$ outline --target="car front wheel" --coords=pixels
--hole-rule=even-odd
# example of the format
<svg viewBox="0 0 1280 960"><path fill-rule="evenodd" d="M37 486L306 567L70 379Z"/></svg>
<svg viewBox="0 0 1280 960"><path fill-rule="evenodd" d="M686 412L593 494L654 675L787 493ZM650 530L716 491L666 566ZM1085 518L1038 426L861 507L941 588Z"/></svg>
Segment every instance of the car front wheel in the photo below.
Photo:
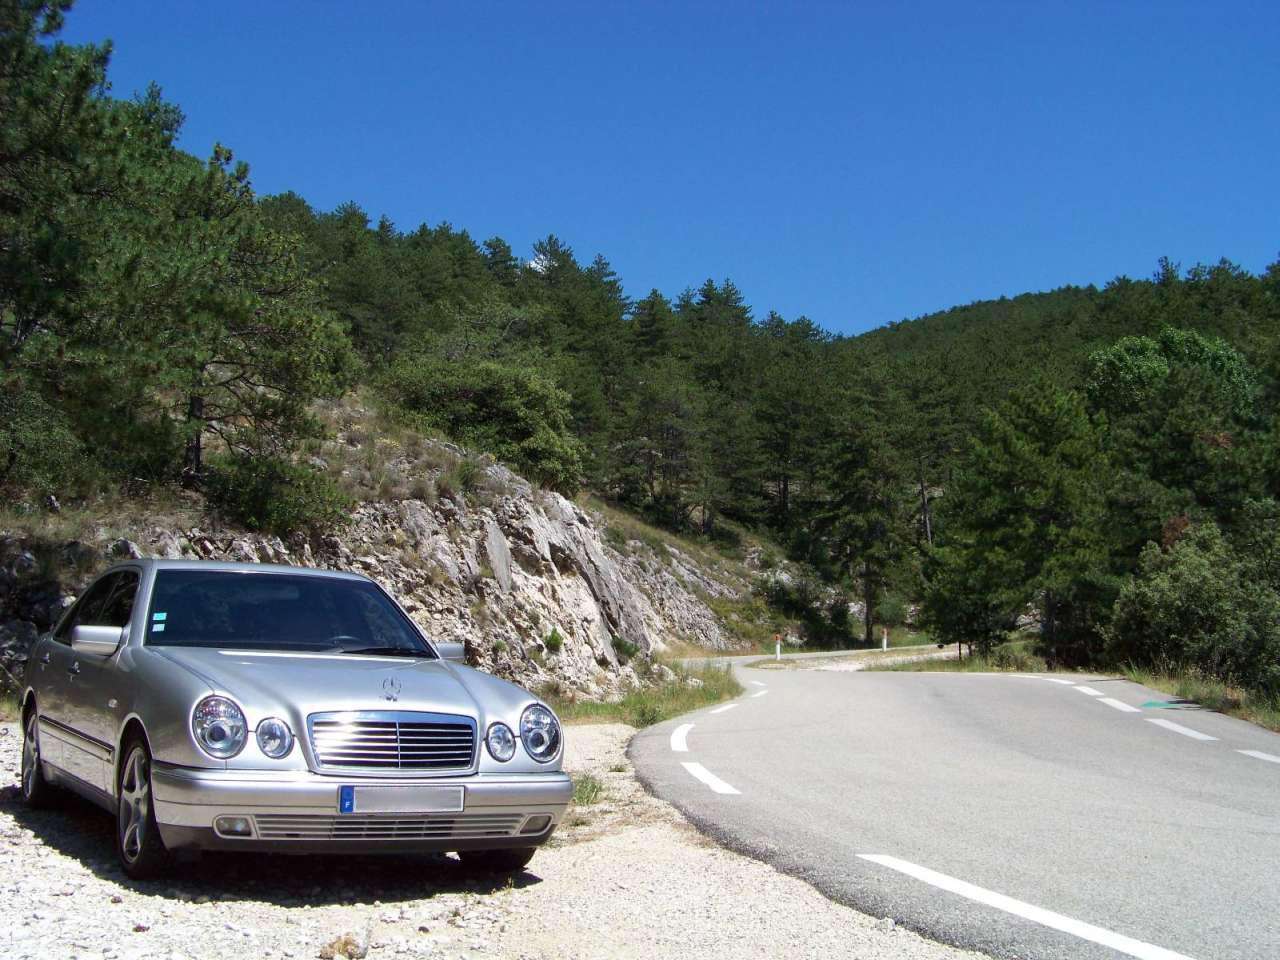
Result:
<svg viewBox="0 0 1280 960"><path fill-rule="evenodd" d="M465 851L459 851L459 856L465 866L479 872L497 874L517 873L529 864L536 851L535 847L505 849Z"/></svg>
<svg viewBox="0 0 1280 960"><path fill-rule="evenodd" d="M38 714L34 707L30 711L25 723L21 767L21 791L24 802L31 808L45 807L50 801L53 788L45 778L42 769L39 740Z"/></svg>
<svg viewBox="0 0 1280 960"><path fill-rule="evenodd" d="M116 843L118 856L125 873L132 879L143 880L155 877L164 872L169 865L169 857L159 833L155 818L151 780L151 758L145 743L135 739L126 746L125 761L121 768L117 794L118 800Z"/></svg>

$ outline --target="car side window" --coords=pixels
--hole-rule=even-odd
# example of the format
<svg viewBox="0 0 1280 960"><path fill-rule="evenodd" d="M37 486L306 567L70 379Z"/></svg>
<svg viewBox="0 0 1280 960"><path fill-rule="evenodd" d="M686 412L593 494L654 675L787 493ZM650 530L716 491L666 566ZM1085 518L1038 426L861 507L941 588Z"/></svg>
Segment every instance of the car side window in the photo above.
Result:
<svg viewBox="0 0 1280 960"><path fill-rule="evenodd" d="M63 643L69 643L71 630L76 626L83 624L92 625L105 625L102 620L122 573L115 573L104 577L93 584L77 602L70 615L63 623L55 639Z"/></svg>
<svg viewBox="0 0 1280 960"><path fill-rule="evenodd" d="M101 625L124 627L129 623L132 617L134 603L139 583L138 572L126 570L117 575L117 582L103 609Z"/></svg>

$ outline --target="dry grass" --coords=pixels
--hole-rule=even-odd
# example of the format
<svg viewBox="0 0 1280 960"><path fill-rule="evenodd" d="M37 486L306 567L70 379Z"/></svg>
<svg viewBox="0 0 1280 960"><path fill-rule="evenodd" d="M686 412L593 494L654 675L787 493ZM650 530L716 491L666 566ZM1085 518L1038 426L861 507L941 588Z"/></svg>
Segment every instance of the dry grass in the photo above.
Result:
<svg viewBox="0 0 1280 960"><path fill-rule="evenodd" d="M544 696L565 723L581 723L622 722L637 728L643 728L708 705L738 696L743 690L728 668L708 666L689 670L678 669L675 681L631 691L618 701L611 703L582 700L544 690Z"/></svg>
<svg viewBox="0 0 1280 960"><path fill-rule="evenodd" d="M56 514L45 510L23 511L8 503L0 510L0 532L38 541L62 544L70 541L103 542L130 535L140 527L160 526L169 529L188 529L199 524L204 516L204 501L199 495L171 487L160 487L129 496L118 492L104 494L82 501L67 501Z"/></svg>
<svg viewBox="0 0 1280 960"><path fill-rule="evenodd" d="M596 804L601 800L604 790L604 785L600 779L588 772L574 777L573 804L577 806L586 806Z"/></svg>
<svg viewBox="0 0 1280 960"><path fill-rule="evenodd" d="M1131 681L1198 704L1203 707L1244 720L1280 733L1280 701L1189 672L1171 673L1128 667L1123 673Z"/></svg>

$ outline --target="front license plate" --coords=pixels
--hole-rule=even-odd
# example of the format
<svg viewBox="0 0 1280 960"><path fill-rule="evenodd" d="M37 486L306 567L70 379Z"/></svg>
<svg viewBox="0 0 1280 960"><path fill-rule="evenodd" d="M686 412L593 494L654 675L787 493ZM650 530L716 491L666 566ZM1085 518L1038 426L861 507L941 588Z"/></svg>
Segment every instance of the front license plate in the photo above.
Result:
<svg viewBox="0 0 1280 960"><path fill-rule="evenodd" d="M392 813L448 813L461 812L464 808L464 788L459 786L361 786L343 785L339 791L339 812L345 814Z"/></svg>

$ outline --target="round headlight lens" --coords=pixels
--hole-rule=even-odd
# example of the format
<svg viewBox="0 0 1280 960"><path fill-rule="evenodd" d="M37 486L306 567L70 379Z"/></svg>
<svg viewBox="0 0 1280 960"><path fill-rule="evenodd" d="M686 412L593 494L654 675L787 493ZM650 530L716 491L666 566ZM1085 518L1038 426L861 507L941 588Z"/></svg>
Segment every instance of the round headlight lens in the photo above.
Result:
<svg viewBox="0 0 1280 960"><path fill-rule="evenodd" d="M198 743L205 752L217 759L228 759L235 756L242 750L247 738L247 727L243 713L235 703L223 697L211 696L198 703L192 715L192 729Z"/></svg>
<svg viewBox="0 0 1280 960"><path fill-rule="evenodd" d="M275 759L280 759L286 757L292 749L294 738L289 727L283 720L276 718L268 718L258 724L256 736L259 747L266 756Z"/></svg>
<svg viewBox="0 0 1280 960"><path fill-rule="evenodd" d="M525 710L521 719L521 738L527 753L539 762L549 762L558 754L561 736L559 723L550 710L539 704L534 704Z"/></svg>
<svg viewBox="0 0 1280 960"><path fill-rule="evenodd" d="M498 722L491 725L488 730L486 737L486 745L489 752L494 759L503 762L511 760L515 753L516 745L514 733L506 724Z"/></svg>

